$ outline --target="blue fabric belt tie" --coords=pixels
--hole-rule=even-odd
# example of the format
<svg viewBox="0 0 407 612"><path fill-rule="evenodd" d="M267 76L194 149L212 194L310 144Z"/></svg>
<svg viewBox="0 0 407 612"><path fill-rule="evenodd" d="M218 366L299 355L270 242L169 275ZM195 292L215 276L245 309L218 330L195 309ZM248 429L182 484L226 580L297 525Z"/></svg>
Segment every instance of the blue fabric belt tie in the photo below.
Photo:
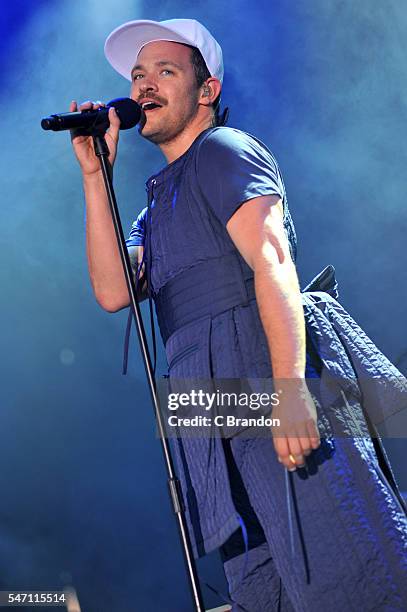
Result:
<svg viewBox="0 0 407 612"><path fill-rule="evenodd" d="M155 302L157 317L164 344L176 330L193 321L207 315L215 316L236 306L245 304L255 298L253 271L246 265L241 263L237 255L232 253L223 257L207 260L187 270L168 281L153 297Z"/></svg>

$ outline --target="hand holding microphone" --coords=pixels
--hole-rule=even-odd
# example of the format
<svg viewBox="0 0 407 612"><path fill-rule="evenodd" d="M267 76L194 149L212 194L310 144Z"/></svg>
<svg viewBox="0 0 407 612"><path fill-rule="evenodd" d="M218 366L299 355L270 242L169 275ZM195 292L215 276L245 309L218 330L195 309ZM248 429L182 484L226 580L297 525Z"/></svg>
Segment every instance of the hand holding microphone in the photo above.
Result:
<svg viewBox="0 0 407 612"><path fill-rule="evenodd" d="M109 149L109 162L113 166L116 155L120 129L128 129L134 127L140 120L143 114L140 106L129 98L119 98L113 100L106 105L101 102L86 101L78 107L76 101L71 102L68 113L55 114L45 118L41 121L41 125L44 130L51 130L55 131L70 130L72 144L84 176L92 175L100 171L100 162L95 154L91 130L96 128L105 134L105 138Z"/></svg>
<svg viewBox="0 0 407 612"><path fill-rule="evenodd" d="M94 150L93 137L89 135L81 133L81 129L75 129L71 131L71 140L74 151L79 163L84 176L88 176L97 173L101 171L99 158L96 155ZM112 167L116 157L120 126L120 120L114 106L108 109L108 116L109 126L105 134L105 139L109 149L109 161ZM100 102L94 102L88 101L83 103L78 107L76 102L72 101L69 108L70 112L83 111L94 111L106 106Z"/></svg>

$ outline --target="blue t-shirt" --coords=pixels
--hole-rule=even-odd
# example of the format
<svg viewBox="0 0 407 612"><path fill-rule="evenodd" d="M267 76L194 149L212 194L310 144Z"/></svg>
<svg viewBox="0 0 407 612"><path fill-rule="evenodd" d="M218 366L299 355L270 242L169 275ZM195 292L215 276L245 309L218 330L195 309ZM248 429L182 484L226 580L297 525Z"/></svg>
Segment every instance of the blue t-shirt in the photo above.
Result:
<svg viewBox="0 0 407 612"><path fill-rule="evenodd" d="M277 195L283 200L284 224L294 260L296 242L294 229L288 209L284 185L275 158L263 143L242 131L224 126L203 131L184 154L148 180L147 187L151 204L150 246L151 258L147 255L147 267L151 273L151 289L155 294L171 279L186 270L212 259L215 267L226 255L235 254L243 261L242 274L251 270L241 257L226 229L226 224L241 204L258 196ZM213 317L199 317L190 324L182 326L170 335L165 345L170 380L207 379L267 379L272 375L268 344L261 322L256 301L252 299L247 303L228 309ZM187 502L187 519L195 555L200 555L220 546L239 525L231 494L225 457L221 438L186 438L173 447L184 498ZM141 213L135 222L127 242L127 246L144 245L147 207ZM195 313L195 302L186 291L184 304Z"/></svg>
<svg viewBox="0 0 407 612"><path fill-rule="evenodd" d="M275 158L266 146L256 138L238 129L226 127L208 128L201 133L185 153L147 181L147 189L152 191L153 200L151 205L152 241L151 284L156 293L170 278L201 262L227 254L236 249L226 230L226 224L238 208L245 202L259 196L277 195L282 199L284 211L284 225L290 246L291 256L295 261L296 253L296 239L294 227L288 208L283 180ZM147 207L141 211L133 225L126 246L144 245L144 241Z"/></svg>

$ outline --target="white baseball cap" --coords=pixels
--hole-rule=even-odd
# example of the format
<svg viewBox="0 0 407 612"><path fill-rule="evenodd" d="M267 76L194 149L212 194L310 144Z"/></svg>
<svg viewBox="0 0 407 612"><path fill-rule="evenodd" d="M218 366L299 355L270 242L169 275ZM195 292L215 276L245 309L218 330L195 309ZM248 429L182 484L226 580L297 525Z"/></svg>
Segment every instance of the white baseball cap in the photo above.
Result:
<svg viewBox="0 0 407 612"><path fill-rule="evenodd" d="M131 72L141 49L149 42L160 41L169 41L181 43L198 48L202 55L211 76L218 78L222 83L224 74L222 50L217 41L203 25L194 19L172 19L159 22L150 20L136 20L125 23L112 31L106 40L104 48L106 58L115 70L131 82Z"/></svg>

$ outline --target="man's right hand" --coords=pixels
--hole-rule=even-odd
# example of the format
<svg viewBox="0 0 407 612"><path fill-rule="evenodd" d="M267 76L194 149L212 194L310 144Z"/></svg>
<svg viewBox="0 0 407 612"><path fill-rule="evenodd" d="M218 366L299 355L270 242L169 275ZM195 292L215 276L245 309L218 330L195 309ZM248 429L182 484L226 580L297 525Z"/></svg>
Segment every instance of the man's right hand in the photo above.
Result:
<svg viewBox="0 0 407 612"><path fill-rule="evenodd" d="M293 471L298 467L305 466L305 457L320 446L320 437L317 422L317 413L314 401L307 387L305 379L279 380L277 385L281 388L279 402L272 410L272 417L278 419L279 425L272 427L273 441L278 459L289 471Z"/></svg>
<svg viewBox="0 0 407 612"><path fill-rule="evenodd" d="M92 136L82 135L78 135L76 131L71 131L71 139L74 151L80 165L84 177L96 174L101 171L100 162L95 153ZM109 108L109 118L110 126L105 135L105 137L110 153L109 160L113 167L117 150L117 146L119 138L120 120L114 108ZM84 102L78 107L76 101L72 101L69 108L70 113L79 110L95 110L105 105L100 102L94 103L90 101Z"/></svg>

